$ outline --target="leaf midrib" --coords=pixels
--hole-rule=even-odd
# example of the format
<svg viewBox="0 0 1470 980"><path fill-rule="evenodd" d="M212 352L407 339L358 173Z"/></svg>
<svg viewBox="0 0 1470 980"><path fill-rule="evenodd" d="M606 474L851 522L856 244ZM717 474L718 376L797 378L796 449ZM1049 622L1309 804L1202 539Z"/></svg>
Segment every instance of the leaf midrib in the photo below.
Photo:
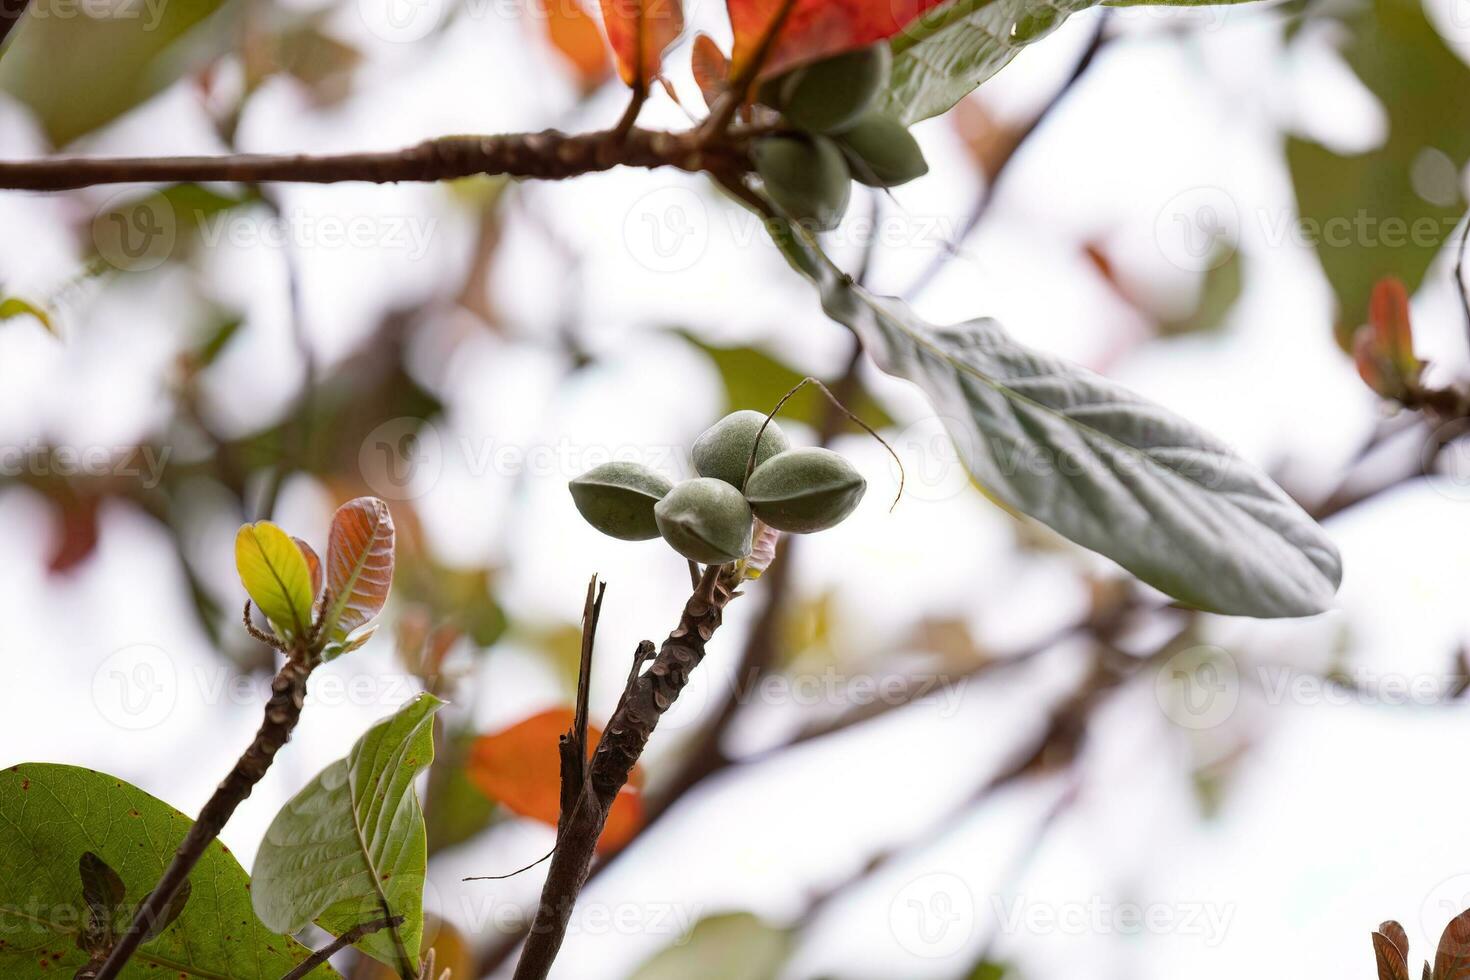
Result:
<svg viewBox="0 0 1470 980"><path fill-rule="evenodd" d="M382 519L375 519L370 536L353 566L351 573L331 605L330 615L323 618L323 632L329 636L336 627L354 592L356 583L377 543L382 530L383 523Z"/></svg>

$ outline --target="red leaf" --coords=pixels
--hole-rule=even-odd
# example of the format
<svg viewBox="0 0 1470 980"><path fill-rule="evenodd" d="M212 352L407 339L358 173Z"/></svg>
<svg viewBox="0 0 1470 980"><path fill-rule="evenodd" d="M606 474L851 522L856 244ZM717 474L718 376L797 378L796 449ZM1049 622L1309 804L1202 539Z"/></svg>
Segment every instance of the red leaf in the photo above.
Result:
<svg viewBox="0 0 1470 980"><path fill-rule="evenodd" d="M1413 354L1413 341L1408 294L1402 282L1396 277L1388 276L1380 279L1375 283L1370 300L1369 319L1376 342L1380 350L1403 377L1408 378L1418 375L1419 363Z"/></svg>
<svg viewBox="0 0 1470 980"><path fill-rule="evenodd" d="M1390 939L1379 932L1374 932L1372 938L1376 957L1379 980L1408 980L1408 969L1404 956Z"/></svg>
<svg viewBox="0 0 1470 980"><path fill-rule="evenodd" d="M345 503L334 515L330 531L326 562L326 583L328 594L322 622L329 638L341 639L376 616L385 604L393 574L395 530L387 504L375 497L360 497Z"/></svg>
<svg viewBox="0 0 1470 980"><path fill-rule="evenodd" d="M700 32L694 39L691 57L691 67L694 79L700 90L707 107L713 109L719 96L725 91L730 69L729 60L711 36Z"/></svg>
<svg viewBox="0 0 1470 980"><path fill-rule="evenodd" d="M1436 954L1433 972L1434 980L1467 980L1470 976L1470 911L1465 911L1450 921L1442 934Z"/></svg>
<svg viewBox="0 0 1470 980"><path fill-rule="evenodd" d="M313 601L320 595L323 583L323 572L320 558L311 546L303 540L293 536L293 540L301 552L306 562L310 577L310 584Z"/></svg>
<svg viewBox="0 0 1470 980"><path fill-rule="evenodd" d="M775 36L757 74L761 78L778 74L797 65L860 48L895 35L913 19L943 1L939 0L726 0L735 39L733 62L734 71L742 71L760 52L767 34L775 27Z"/></svg>
<svg viewBox="0 0 1470 980"><path fill-rule="evenodd" d="M1409 955L1409 946L1407 934L1401 924L1393 920L1389 920L1380 924L1378 931L1391 941L1407 962Z"/></svg>
<svg viewBox="0 0 1470 980"><path fill-rule="evenodd" d="M629 87L645 86L659 73L663 51L679 36L684 26L682 0L601 0L605 30L617 61L620 77Z"/></svg>
<svg viewBox="0 0 1470 980"><path fill-rule="evenodd" d="M559 739L573 726L574 712L570 707L546 710L499 732L479 736L472 747L467 767L468 777L484 793L515 813L556 827L560 811L560 774ZM628 785L616 797L598 844L598 851L616 850L632 838L642 823L641 797L636 787L642 782L642 771L636 765ZM589 758L602 733L591 725L588 731Z"/></svg>
<svg viewBox="0 0 1470 980"><path fill-rule="evenodd" d="M540 21L548 40L573 70L583 90L590 90L598 86L610 75L611 67L601 31L596 21L578 0L539 0L537 7Z"/></svg>

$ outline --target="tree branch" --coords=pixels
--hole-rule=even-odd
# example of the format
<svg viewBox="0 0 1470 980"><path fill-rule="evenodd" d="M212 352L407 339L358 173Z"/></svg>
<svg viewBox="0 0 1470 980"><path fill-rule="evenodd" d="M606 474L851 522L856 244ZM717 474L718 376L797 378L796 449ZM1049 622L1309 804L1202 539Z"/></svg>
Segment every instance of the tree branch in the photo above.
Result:
<svg viewBox="0 0 1470 980"><path fill-rule="evenodd" d="M672 705L703 658L707 642L721 623L723 610L732 597L734 583L721 578L726 566L709 566L687 603L678 624L645 671L633 674L593 756L587 775L586 795L562 822L555 852L532 927L514 975L515 980L545 980L562 943L574 904L585 882L611 806L644 749L661 715Z"/></svg>
<svg viewBox="0 0 1470 980"><path fill-rule="evenodd" d="M143 903L139 906L131 923L97 974L97 980L114 980L143 941L149 924L159 919L210 843L214 841L234 811L264 775L277 753L287 742L300 717L306 690L306 682L313 666L305 655L295 651L272 681L272 694L265 707L263 722L253 741L203 808L178 848L170 865Z"/></svg>
<svg viewBox="0 0 1470 980"><path fill-rule="evenodd" d="M368 935L386 928L395 928L403 923L404 917L399 914L391 917L361 924L345 932L331 943L313 954L281 978L281 980L300 980L325 963L338 952Z"/></svg>
<svg viewBox="0 0 1470 980"><path fill-rule="evenodd" d="M525 178L563 179L625 166L649 169L667 167L693 172L739 174L750 170L746 145L750 132L732 132L719 142L701 146L692 132L678 133L634 128L623 134L608 130L570 136L554 129L532 134L439 137L401 150L330 155L242 155L122 158L65 157L0 163L0 189L54 191L115 183L224 181L329 183L355 181L378 183L439 181L477 175L502 175Z"/></svg>

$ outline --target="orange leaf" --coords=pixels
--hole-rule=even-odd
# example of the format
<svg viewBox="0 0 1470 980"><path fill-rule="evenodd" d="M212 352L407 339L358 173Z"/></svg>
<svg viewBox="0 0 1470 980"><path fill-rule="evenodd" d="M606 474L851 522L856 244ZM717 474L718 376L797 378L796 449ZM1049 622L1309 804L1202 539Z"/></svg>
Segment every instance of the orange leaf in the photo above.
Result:
<svg viewBox="0 0 1470 980"><path fill-rule="evenodd" d="M515 813L556 827L560 811L560 759L558 749L560 736L571 730L575 714L569 707L546 710L498 732L480 736L474 742L467 765L468 777L482 792ZM599 851L617 850L637 832L642 822L641 798L637 788L642 783L642 768L635 766L628 785L616 797L598 845ZM588 730L589 758L602 733L591 725Z"/></svg>
<svg viewBox="0 0 1470 980"><path fill-rule="evenodd" d="M776 30L756 77L765 78L802 64L860 48L895 35L915 18L943 0L726 0L735 39L733 65L736 72L744 70L751 60L759 55L769 32Z"/></svg>
<svg viewBox="0 0 1470 980"><path fill-rule="evenodd" d="M645 86L659 73L663 51L679 36L684 26L682 0L601 0L605 31L616 58L620 77L630 87Z"/></svg>
<svg viewBox="0 0 1470 980"><path fill-rule="evenodd" d="M1379 349L1406 379L1416 376L1420 366L1413 352L1413 342L1408 293L1398 277L1388 276L1380 279L1375 283L1370 299L1369 318Z"/></svg>
<svg viewBox="0 0 1470 980"><path fill-rule="evenodd" d="M541 0L537 5L539 17L549 42L571 67L584 90L590 90L601 84L610 74L611 68L601 30L596 21L578 0Z"/></svg>
<svg viewBox="0 0 1470 980"><path fill-rule="evenodd" d="M340 639L374 618L384 606L391 585L394 563L394 525L387 505L376 497L360 497L345 503L334 515L330 530L326 562L326 572L328 596L322 618L327 637Z"/></svg>
<svg viewBox="0 0 1470 980"><path fill-rule="evenodd" d="M691 67L694 79L701 92L707 107L713 109L718 98L725 90L729 74L729 60L712 37L704 32L695 36L691 57Z"/></svg>

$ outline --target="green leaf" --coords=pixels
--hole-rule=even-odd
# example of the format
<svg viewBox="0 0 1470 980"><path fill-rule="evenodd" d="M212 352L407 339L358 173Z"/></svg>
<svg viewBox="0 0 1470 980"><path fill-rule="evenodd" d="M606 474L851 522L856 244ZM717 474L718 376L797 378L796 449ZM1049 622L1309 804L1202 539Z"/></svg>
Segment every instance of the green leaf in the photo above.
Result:
<svg viewBox="0 0 1470 980"><path fill-rule="evenodd" d="M374 497L360 497L345 503L335 514L331 525L326 562L326 580L327 598L322 621L324 635L340 643L351 632L374 618L385 604L393 576L395 531L389 508L383 501Z"/></svg>
<svg viewBox="0 0 1470 980"><path fill-rule="evenodd" d="M49 332L54 335L59 335L49 312L36 304L14 296L0 298L0 321L26 316L34 317Z"/></svg>
<svg viewBox="0 0 1470 980"><path fill-rule="evenodd" d="M1072 540L1114 560L1143 581L1194 607L1218 613L1263 617L1307 616L1329 609L1341 576L1340 558L1324 531L1261 472L1192 424L1097 375L1017 343L991 318L945 327L929 325L898 299L874 296L852 282L786 224L770 221L766 225L792 264L818 283L827 315L853 329L882 370L915 383L927 394L973 477L1004 504L1030 515Z"/></svg>
<svg viewBox="0 0 1470 980"><path fill-rule="evenodd" d="M878 110L908 125L944 112L1005 66L1021 48L1051 32L1070 14L1095 5L1098 0L954 0L919 17L890 41L894 56L890 85L878 102Z"/></svg>
<svg viewBox="0 0 1470 980"><path fill-rule="evenodd" d="M412 784L417 773L433 760L432 716L443 703L424 693L364 733L347 757L327 767L277 813L260 846L253 869L252 895L255 912L268 927L287 933L296 933L314 921L337 936L360 924L392 914L405 916L403 926L369 935L356 944L359 949L390 966L403 969L405 960L417 964L423 925L422 896L427 860L424 818Z"/></svg>
<svg viewBox="0 0 1470 980"><path fill-rule="evenodd" d="M0 824L5 834L0 856L0 975L9 980L51 980L69 976L90 958L77 945L78 934L87 921L89 899L106 905L121 887L129 905L143 900L162 874L193 821L166 804L120 779L84 768L28 762L0 771ZM229 978L233 980L277 980L311 953L289 937L269 933L251 913L249 878L234 858L217 840L209 845L190 877L193 893L176 922L141 947L123 973L123 980L155 980L160 977ZM90 851L119 881L95 867L84 890L81 859ZM310 974L317 980L338 976L325 966Z"/></svg>
<svg viewBox="0 0 1470 980"><path fill-rule="evenodd" d="M890 85L878 102L878 110L908 125L945 112L1008 64L1022 48L1052 33L1069 15L1096 5L1099 0L953 0L922 15L891 39L894 61ZM1241 3L1250 0L1123 0L1118 5L1202 6Z"/></svg>
<svg viewBox="0 0 1470 980"><path fill-rule="evenodd" d="M310 630L314 597L311 588L311 575L307 560L295 541L276 525L267 520L241 526L237 534L235 549L237 569L242 583L253 602L285 638L306 636Z"/></svg>
<svg viewBox="0 0 1470 980"><path fill-rule="evenodd" d="M1417 0L1376 0L1355 7L1346 24L1350 38L1342 53L1360 79L1380 101L1388 119L1386 143L1365 153L1343 155L1302 138L1289 139L1286 149L1304 231L1309 235L1338 302L1338 340L1350 349L1352 333L1365 322L1373 283L1385 276L1397 276L1413 294L1465 209L1458 178L1470 157L1470 101L1451 94L1470 90L1470 68L1446 45Z"/></svg>
<svg viewBox="0 0 1470 980"><path fill-rule="evenodd" d="M772 927L750 913L738 912L717 915L701 919L687 936L654 956L635 971L630 980L686 980L697 977L701 980L774 980L789 955L792 945L790 932Z"/></svg>
<svg viewBox="0 0 1470 980"><path fill-rule="evenodd" d="M120 116L183 75L191 67L192 53L180 39L222 6L222 0L135 0L112 5L103 16L88 13L95 8L84 5L62 7L33 3L12 31L12 38L0 63L0 88L28 106L53 142L62 145Z"/></svg>

